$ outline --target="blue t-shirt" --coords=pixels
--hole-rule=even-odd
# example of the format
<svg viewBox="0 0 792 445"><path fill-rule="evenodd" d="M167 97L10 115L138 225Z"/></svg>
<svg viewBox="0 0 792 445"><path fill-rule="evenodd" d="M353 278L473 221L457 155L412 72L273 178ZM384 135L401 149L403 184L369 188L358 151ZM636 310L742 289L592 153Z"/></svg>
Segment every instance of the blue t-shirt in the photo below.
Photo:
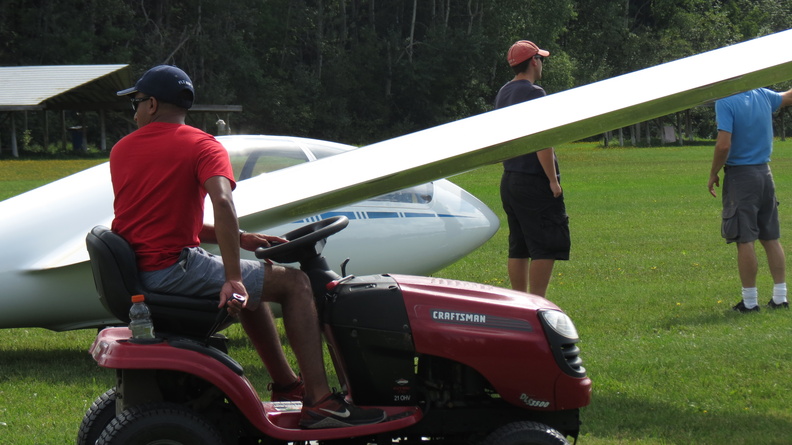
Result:
<svg viewBox="0 0 792 445"><path fill-rule="evenodd" d="M728 132L732 134L731 147L725 164L730 166L745 165L758 165L770 162L773 138L772 113L781 106L782 98L780 94L768 89L760 88L730 96L716 101L715 105L717 126L719 130Z"/></svg>

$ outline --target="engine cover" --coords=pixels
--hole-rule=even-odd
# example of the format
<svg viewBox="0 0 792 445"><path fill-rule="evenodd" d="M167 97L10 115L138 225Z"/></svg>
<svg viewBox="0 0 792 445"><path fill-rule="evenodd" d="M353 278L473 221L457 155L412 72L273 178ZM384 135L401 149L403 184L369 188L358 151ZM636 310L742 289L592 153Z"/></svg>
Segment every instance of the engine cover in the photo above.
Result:
<svg viewBox="0 0 792 445"><path fill-rule="evenodd" d="M338 350L337 356L343 358L346 375L355 403L362 405L415 405L415 352L410 325L400 289L395 281L387 275L371 275L344 280L328 295L323 318L332 335L332 342Z"/></svg>

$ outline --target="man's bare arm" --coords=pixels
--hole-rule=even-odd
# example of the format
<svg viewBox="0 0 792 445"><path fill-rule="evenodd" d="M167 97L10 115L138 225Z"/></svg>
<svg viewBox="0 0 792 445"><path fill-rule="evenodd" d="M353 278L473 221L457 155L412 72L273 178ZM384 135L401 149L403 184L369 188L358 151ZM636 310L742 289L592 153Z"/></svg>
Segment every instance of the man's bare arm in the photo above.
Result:
<svg viewBox="0 0 792 445"><path fill-rule="evenodd" d="M554 148L550 147L536 152L539 161L545 174L549 180L551 189L553 193L554 197L559 197L562 193L562 189L558 181L557 172L555 166L555 161Z"/></svg>

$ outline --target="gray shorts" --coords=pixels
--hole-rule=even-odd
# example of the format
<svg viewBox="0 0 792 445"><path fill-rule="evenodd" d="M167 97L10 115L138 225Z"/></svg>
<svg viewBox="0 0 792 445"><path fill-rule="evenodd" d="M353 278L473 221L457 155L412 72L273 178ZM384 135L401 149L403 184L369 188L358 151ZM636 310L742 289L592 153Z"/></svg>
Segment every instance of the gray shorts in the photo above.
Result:
<svg viewBox="0 0 792 445"><path fill-rule="evenodd" d="M198 298L205 298L218 299L220 291L225 282L225 273L222 258L207 252L198 246L194 248L185 248L182 252L177 263L167 268L156 271L140 272L140 278L146 289L158 293L191 296ZM248 293L248 304L256 304L261 300L264 278L264 262L242 259L241 264L242 279Z"/></svg>
<svg viewBox="0 0 792 445"><path fill-rule="evenodd" d="M723 204L722 221L722 237L729 243L736 242L740 243L753 242L757 240L774 240L780 238L780 229L777 210L778 204L772 175L768 164L744 166L727 166L724 170L724 175L722 199Z"/></svg>

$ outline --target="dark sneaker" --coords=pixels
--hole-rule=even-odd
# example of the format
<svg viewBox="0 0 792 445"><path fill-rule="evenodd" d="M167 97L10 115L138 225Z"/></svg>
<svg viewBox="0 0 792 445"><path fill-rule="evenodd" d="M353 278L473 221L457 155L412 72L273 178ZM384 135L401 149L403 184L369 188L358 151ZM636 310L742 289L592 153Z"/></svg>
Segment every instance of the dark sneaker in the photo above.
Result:
<svg viewBox="0 0 792 445"><path fill-rule="evenodd" d="M755 312L759 312L760 309L758 305L751 308L747 308L742 300L738 304L733 307L732 306L732 310L737 311L742 313Z"/></svg>
<svg viewBox="0 0 792 445"><path fill-rule="evenodd" d="M332 393L322 400L314 406L303 406L300 422L300 427L314 429L347 427L374 424L381 422L386 419L386 413L379 409L366 409L355 406L346 401L343 395L338 393Z"/></svg>
<svg viewBox="0 0 792 445"><path fill-rule="evenodd" d="M774 309L780 309L782 308L789 309L789 303L785 301L779 304L776 304L772 298L767 305L769 308Z"/></svg>
<svg viewBox="0 0 792 445"><path fill-rule="evenodd" d="M298 378L298 380L287 386L281 386L274 382L269 383L268 388L271 392L271 402L296 401L303 401L304 385L302 378Z"/></svg>

